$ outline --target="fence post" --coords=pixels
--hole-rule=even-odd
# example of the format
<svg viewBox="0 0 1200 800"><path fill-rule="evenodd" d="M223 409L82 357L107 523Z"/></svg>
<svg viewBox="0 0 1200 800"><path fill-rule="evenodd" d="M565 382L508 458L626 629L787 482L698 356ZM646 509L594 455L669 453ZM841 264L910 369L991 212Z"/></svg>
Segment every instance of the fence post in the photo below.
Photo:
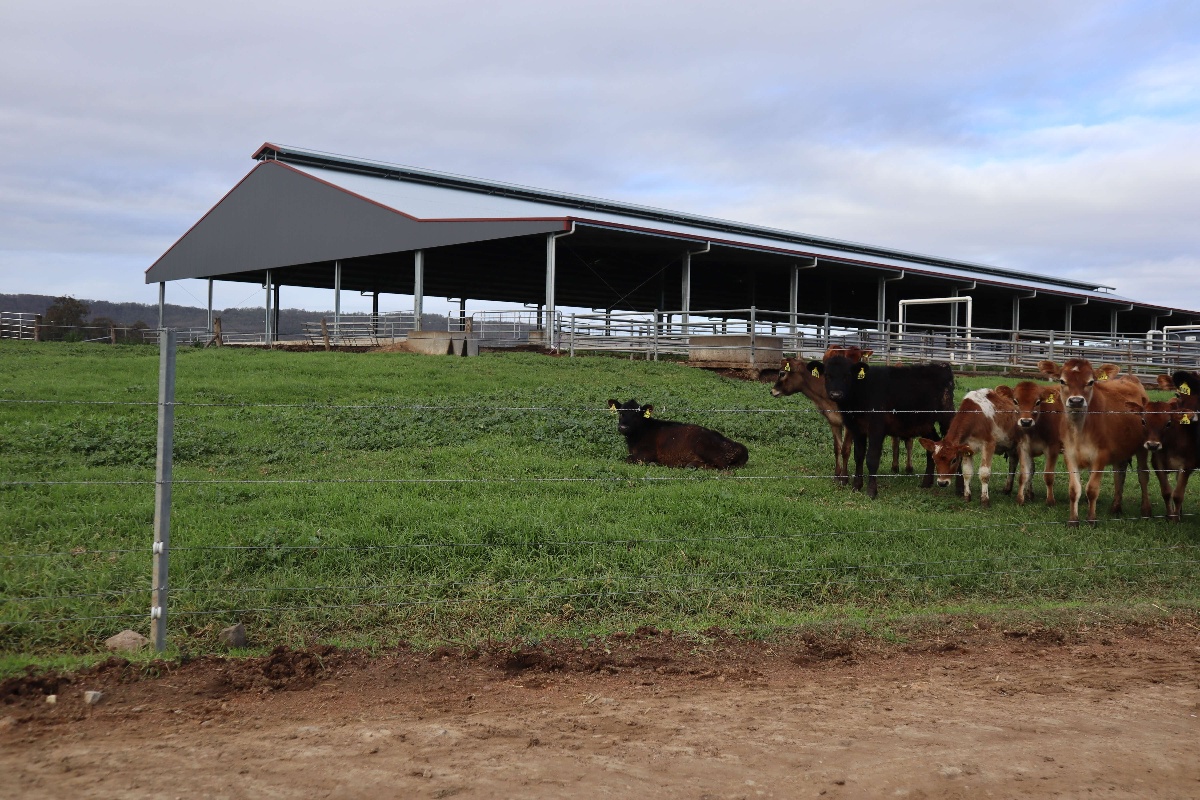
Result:
<svg viewBox="0 0 1200 800"><path fill-rule="evenodd" d="M576 312L572 312L571 317L571 330L569 352L569 357L573 358L575 355L575 345L576 323Z"/></svg>
<svg viewBox="0 0 1200 800"><path fill-rule="evenodd" d="M660 314L658 309L655 309L653 313L653 336L652 340L653 360L658 361L658 342L660 318Z"/></svg>
<svg viewBox="0 0 1200 800"><path fill-rule="evenodd" d="M152 573L151 641L156 653L166 649L167 637L168 564L169 552L175 377L176 335L175 329L159 329L160 361L154 528Z"/></svg>
<svg viewBox="0 0 1200 800"><path fill-rule="evenodd" d="M752 305L750 309L750 319L749 323L750 331L750 361L753 366L756 362L756 357L755 353L756 349L756 308Z"/></svg>

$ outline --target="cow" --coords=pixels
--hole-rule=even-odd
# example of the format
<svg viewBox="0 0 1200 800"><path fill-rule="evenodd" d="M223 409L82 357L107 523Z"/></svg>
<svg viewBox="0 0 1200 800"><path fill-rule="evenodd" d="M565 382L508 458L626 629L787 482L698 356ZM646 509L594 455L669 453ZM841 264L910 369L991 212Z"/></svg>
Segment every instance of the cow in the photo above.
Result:
<svg viewBox="0 0 1200 800"><path fill-rule="evenodd" d="M1096 370L1086 358L1068 359L1061 367L1048 359L1038 363L1043 375L1058 380L1057 401L1062 404L1063 423L1062 427L1063 449L1069 481L1069 527L1077 527L1079 523L1078 505L1082 491L1081 470L1090 472L1086 487L1088 503L1088 522L1093 525L1097 522L1096 508L1104 467L1113 464L1114 492L1111 513L1120 513L1125 479L1130 460L1136 456L1139 482L1142 490L1141 516L1149 517L1151 513L1148 490L1147 451L1143 448L1144 434L1139 415L1129 410L1125 403L1132 402L1144 406L1149 400L1140 382L1133 376L1118 376L1119 368L1107 363Z"/></svg>
<svg viewBox="0 0 1200 800"><path fill-rule="evenodd" d="M784 358L771 391L773 398L789 396L799 392L813 402L830 425L834 450L834 479L843 485L849 482L848 465L852 439L845 434L844 422L836 404L831 401L826 393L823 378L811 373L799 359ZM826 350L823 358L827 359L835 355L843 355L854 360L867 360L874 351L855 348L834 346ZM893 437L892 456L892 472L899 473L899 453L900 439ZM906 473L912 474L912 438L904 440L906 451Z"/></svg>
<svg viewBox="0 0 1200 800"><path fill-rule="evenodd" d="M1021 381L1013 387L1014 400L1017 407L1019 478L1016 498L1018 505L1023 505L1028 497L1032 497L1031 478L1033 474L1034 458L1045 455L1044 480L1046 488L1045 503L1049 507L1055 505L1054 488L1055 474L1058 458L1062 450L1062 404L1058 398L1057 388L1030 381Z"/></svg>
<svg viewBox="0 0 1200 800"><path fill-rule="evenodd" d="M653 418L654 405L639 405L634 398L623 404L609 398L608 407L618 418L618 430L626 439L629 463L644 463L678 467L698 467L724 470L742 466L748 462L748 451L744 445L729 439L717 432L697 425Z"/></svg>
<svg viewBox="0 0 1200 800"><path fill-rule="evenodd" d="M878 490L877 475L884 437L889 434L903 439L921 436L938 439L948 428L954 412L953 395L955 377L947 364L904 366L871 366L863 360L855 361L844 356L834 356L824 361L811 361L805 369L824 379L827 396L836 404L853 438L855 471L852 487L855 491L863 489L863 467L865 458L867 473L867 496L876 498ZM921 485L928 488L933 482L933 459L927 453L926 468Z"/></svg>
<svg viewBox="0 0 1200 800"><path fill-rule="evenodd" d="M1178 396L1167 402L1152 401L1141 406L1131 402L1127 406L1141 414L1146 436L1144 446L1150 454L1152 466L1159 482L1168 520L1177 522L1181 521L1182 505L1190 475L1200 464L1200 451L1196 431L1200 429L1200 395L1191 394L1194 377L1188 373L1180 371L1171 376L1161 375L1158 379L1159 388L1176 391ZM1175 475L1175 486L1172 491L1169 479L1171 472Z"/></svg>
<svg viewBox="0 0 1200 800"><path fill-rule="evenodd" d="M989 482L993 457L997 453L1008 456L1009 473L1004 492L1011 493L1014 479L1016 447L1018 438L1016 406L1012 389L1006 385L992 389L977 389L966 394L941 441L922 438L918 442L932 456L939 486L948 487L952 478L961 475L963 486L962 496L969 503L971 499L971 482L974 471L974 457L979 455L980 502L984 508L990 507Z"/></svg>

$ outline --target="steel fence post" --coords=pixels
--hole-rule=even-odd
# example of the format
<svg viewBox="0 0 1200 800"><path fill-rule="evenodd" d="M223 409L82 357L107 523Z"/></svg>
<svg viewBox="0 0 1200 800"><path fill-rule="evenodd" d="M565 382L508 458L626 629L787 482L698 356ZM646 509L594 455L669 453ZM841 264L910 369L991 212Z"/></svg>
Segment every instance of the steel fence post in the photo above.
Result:
<svg viewBox="0 0 1200 800"><path fill-rule="evenodd" d="M154 529L152 571L151 641L156 652L165 650L167 639L168 562L169 552L173 437L176 346L176 333L174 329L160 330L160 361Z"/></svg>

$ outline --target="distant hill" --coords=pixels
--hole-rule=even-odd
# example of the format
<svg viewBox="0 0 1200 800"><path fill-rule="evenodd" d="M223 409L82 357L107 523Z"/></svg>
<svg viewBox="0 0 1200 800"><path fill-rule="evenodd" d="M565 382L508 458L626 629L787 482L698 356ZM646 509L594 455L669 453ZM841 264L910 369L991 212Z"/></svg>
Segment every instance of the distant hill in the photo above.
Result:
<svg viewBox="0 0 1200 800"><path fill-rule="evenodd" d="M82 299L90 308L88 320L102 317L113 320L119 325L130 326L140 321L154 328L158 322L158 305L130 302L116 303L100 300ZM249 333L262 331L264 326L264 311L262 307L214 309L214 316L221 318L223 330L228 333L241 332ZM35 314L44 314L56 298L48 295L20 294L0 294L0 311ZM175 328L204 328L207 324L207 308L181 306L168 303L164 309L164 325ZM301 334L303 322L319 322L323 317L331 321L334 312L284 308L280 310L278 334L283 335ZM445 327L445 316L435 314L423 314L423 324L429 328ZM343 313L343 318L367 315Z"/></svg>

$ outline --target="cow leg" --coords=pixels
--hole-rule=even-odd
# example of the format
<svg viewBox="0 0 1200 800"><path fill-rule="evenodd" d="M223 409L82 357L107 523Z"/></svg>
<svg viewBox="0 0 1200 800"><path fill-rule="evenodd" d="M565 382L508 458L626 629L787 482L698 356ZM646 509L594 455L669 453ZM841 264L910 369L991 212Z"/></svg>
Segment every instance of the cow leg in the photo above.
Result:
<svg viewBox="0 0 1200 800"><path fill-rule="evenodd" d="M1019 476L1016 501L1019 506L1024 506L1026 499L1026 493L1030 487L1030 480L1032 469L1032 458L1028 444L1023 441L1018 447L1018 466Z"/></svg>
<svg viewBox="0 0 1200 800"><path fill-rule="evenodd" d="M1111 514L1121 514L1123 503L1123 494L1124 486L1130 462L1129 460L1112 464L1114 488L1114 495L1110 510Z"/></svg>
<svg viewBox="0 0 1200 800"><path fill-rule="evenodd" d="M853 435L853 455L855 463L855 472L851 488L855 491L861 491L863 487L863 464L867 448L867 435L856 430Z"/></svg>
<svg viewBox="0 0 1200 800"><path fill-rule="evenodd" d="M909 437L904 440L904 442L906 453L906 461L905 474L914 474L914 470L912 460L913 442L913 438Z"/></svg>
<svg viewBox="0 0 1200 800"><path fill-rule="evenodd" d="M974 463L973 456L969 454L963 457L960 466L960 474L962 478L963 486L961 494L965 502L970 503L972 490L971 486L974 473Z"/></svg>
<svg viewBox="0 0 1200 800"><path fill-rule="evenodd" d="M892 444L892 457L891 470L893 474L898 474L900 470L899 465L899 458L900 438L893 435L891 438Z"/></svg>
<svg viewBox="0 0 1200 800"><path fill-rule="evenodd" d="M994 449L990 446L985 446L980 458L979 476L981 487L980 495L982 508L990 508L990 484L991 464L994 457Z"/></svg>
<svg viewBox="0 0 1200 800"><path fill-rule="evenodd" d="M878 489L878 483L877 478L885 436L881 430L872 430L867 444L866 463L868 473L867 490L867 496L873 499L877 497Z"/></svg>
<svg viewBox="0 0 1200 800"><path fill-rule="evenodd" d="M1173 495L1173 507L1169 509L1168 519L1175 522L1180 522L1182 515L1182 509L1186 488L1191 472L1190 470L1185 469L1177 470L1176 486Z"/></svg>
<svg viewBox="0 0 1200 800"><path fill-rule="evenodd" d="M1008 472L1006 483L1003 492L1007 495L1011 495L1013 490L1018 459L1016 454L1011 449L1005 455Z"/></svg>
<svg viewBox="0 0 1200 800"><path fill-rule="evenodd" d="M1049 448L1045 455L1044 476L1044 480L1046 487L1046 506L1050 507L1056 504L1054 493L1055 472L1057 467L1058 453L1054 448Z"/></svg>
<svg viewBox="0 0 1200 800"><path fill-rule="evenodd" d="M1097 522L1097 504L1101 482L1103 475L1103 468L1091 470L1089 480L1086 487L1086 493L1088 504L1088 515L1087 520L1091 526L1095 526Z"/></svg>
<svg viewBox="0 0 1200 800"><path fill-rule="evenodd" d="M1170 471L1165 463L1165 460L1161 452L1156 452L1152 457L1151 463L1153 468L1153 471L1159 483L1160 493L1165 506L1168 519L1170 519L1173 510L1172 489L1170 485L1169 476Z"/></svg>
<svg viewBox="0 0 1200 800"><path fill-rule="evenodd" d="M1143 518L1148 518L1152 516L1152 511L1148 489L1149 477L1147 452L1143 449L1139 449L1135 455L1137 466L1138 477L1141 493L1140 516Z"/></svg>
<svg viewBox="0 0 1200 800"><path fill-rule="evenodd" d="M1068 527L1078 527L1079 523L1078 505L1082 491L1078 464L1074 463L1070 456L1066 456L1066 465L1069 485L1068 492L1068 502L1069 508Z"/></svg>
<svg viewBox="0 0 1200 800"><path fill-rule="evenodd" d="M831 427L834 443L834 456L835 468L834 475L835 481L841 485L846 485L849 480L849 461L852 439L849 430L843 425L836 425L831 422Z"/></svg>

